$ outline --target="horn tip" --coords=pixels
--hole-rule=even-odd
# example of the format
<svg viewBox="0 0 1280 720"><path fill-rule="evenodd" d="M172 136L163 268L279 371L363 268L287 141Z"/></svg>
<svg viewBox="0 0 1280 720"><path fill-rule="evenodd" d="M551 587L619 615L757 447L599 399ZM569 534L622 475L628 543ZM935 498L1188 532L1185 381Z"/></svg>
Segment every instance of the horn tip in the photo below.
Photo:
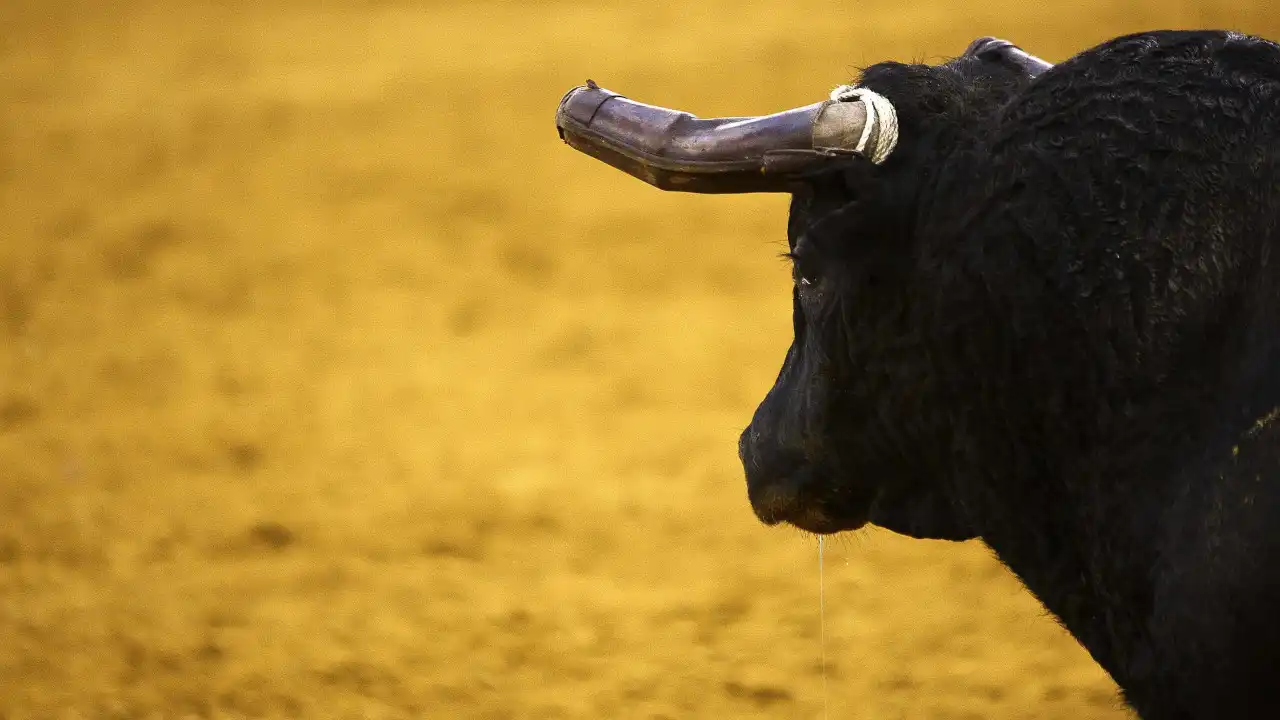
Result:
<svg viewBox="0 0 1280 720"><path fill-rule="evenodd" d="M556 113L555 120L557 131L561 139L565 140L565 129L566 121L570 116L571 104L578 95L584 91L596 90L600 89L589 79L586 85L580 85L572 88L563 95L558 105Z"/></svg>

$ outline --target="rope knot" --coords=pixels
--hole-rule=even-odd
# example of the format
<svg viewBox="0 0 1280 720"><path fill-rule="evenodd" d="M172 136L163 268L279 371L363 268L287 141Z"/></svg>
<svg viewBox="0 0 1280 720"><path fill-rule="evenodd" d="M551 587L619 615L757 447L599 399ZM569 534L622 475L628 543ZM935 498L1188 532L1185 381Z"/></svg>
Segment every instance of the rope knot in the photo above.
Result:
<svg viewBox="0 0 1280 720"><path fill-rule="evenodd" d="M884 162L896 147L899 135L899 130L896 110L891 102L883 96L867 88L851 85L841 85L830 92L830 100L841 102L862 102L866 112L866 120L856 150L878 165Z"/></svg>

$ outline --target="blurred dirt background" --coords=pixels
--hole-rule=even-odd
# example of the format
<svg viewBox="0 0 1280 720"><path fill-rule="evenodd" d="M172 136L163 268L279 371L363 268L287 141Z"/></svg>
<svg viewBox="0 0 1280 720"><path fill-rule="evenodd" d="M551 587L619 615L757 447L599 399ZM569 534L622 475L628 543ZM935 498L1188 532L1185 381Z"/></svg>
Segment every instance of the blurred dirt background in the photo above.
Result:
<svg viewBox="0 0 1280 720"><path fill-rule="evenodd" d="M941 60L984 33L1004 36L1053 61L1122 32L1163 27L1225 26L1280 37L1280 20L1264 3L887 1L703 2L90 2L4 0L0 15L0 718L246 717L317 718L820 718L825 711L816 540L793 530L761 528L750 513L735 451L736 435L771 382L790 338L783 198L667 196L562 146L551 122L560 94L589 77L631 96L708 115L762 113L811 102L878 59ZM831 718L1126 718L1112 684L979 544L926 543L872 530L827 542L825 699Z"/></svg>

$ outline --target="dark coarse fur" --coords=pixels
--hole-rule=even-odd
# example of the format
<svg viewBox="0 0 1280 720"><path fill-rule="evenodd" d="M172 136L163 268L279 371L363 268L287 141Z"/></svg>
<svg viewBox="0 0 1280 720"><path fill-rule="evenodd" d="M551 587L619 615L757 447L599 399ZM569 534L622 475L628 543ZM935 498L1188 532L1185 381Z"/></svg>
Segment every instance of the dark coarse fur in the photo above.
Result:
<svg viewBox="0 0 1280 720"><path fill-rule="evenodd" d="M882 167L862 160L814 178L795 193L789 227L796 276L795 339L781 373L741 439L752 503L778 482L801 483L809 525L825 533L873 523L916 537L984 540L1112 676L1145 719L1280 717L1280 390L1280 263L1272 261L1280 232L1280 47L1258 38L1208 31L1147 33L1119 38L1075 56L1035 79L988 73L966 58L938 67L887 63L870 67L860 82L896 103L902 124L900 145Z"/></svg>

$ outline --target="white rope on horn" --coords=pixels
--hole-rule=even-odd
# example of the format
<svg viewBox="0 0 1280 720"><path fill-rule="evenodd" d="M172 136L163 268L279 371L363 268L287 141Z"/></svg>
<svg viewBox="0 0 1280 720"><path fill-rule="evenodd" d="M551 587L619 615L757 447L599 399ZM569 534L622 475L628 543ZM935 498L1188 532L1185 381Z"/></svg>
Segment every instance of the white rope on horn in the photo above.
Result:
<svg viewBox="0 0 1280 720"><path fill-rule="evenodd" d="M830 100L844 102L858 101L863 103L866 113L866 119L856 151L865 155L869 143L873 147L869 157L875 165L883 163L896 147L899 135L899 129L896 110L891 102L883 96L867 88L850 85L841 85L830 92ZM873 127L879 120L879 127L872 142Z"/></svg>

